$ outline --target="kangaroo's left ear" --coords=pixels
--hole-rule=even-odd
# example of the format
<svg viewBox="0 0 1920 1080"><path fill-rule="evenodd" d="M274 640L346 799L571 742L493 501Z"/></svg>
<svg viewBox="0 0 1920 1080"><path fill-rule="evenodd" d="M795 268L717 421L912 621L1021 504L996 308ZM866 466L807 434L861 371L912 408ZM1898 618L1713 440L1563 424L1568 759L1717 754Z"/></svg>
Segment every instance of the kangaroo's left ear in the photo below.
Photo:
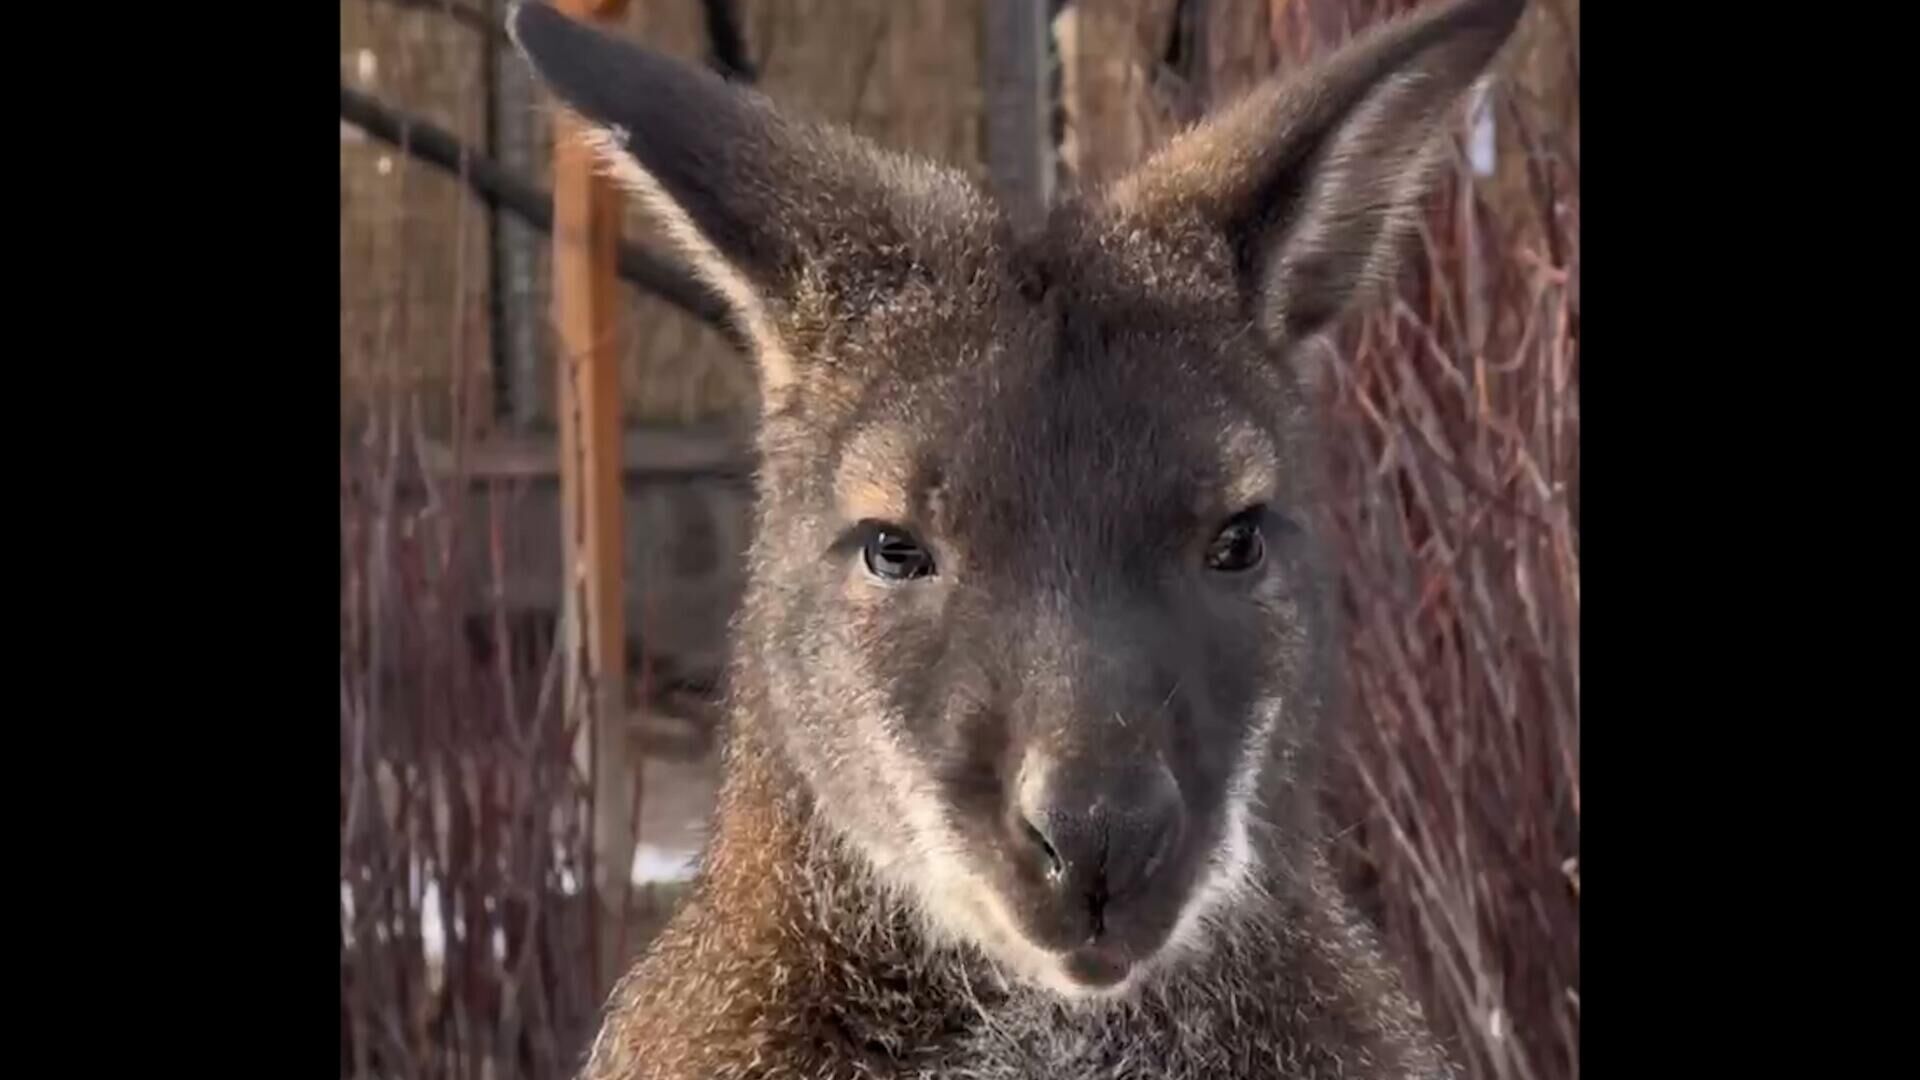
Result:
<svg viewBox="0 0 1920 1080"><path fill-rule="evenodd" d="M1525 8L1525 0L1446 0L1370 32L1299 75L1277 79L1199 127L1177 138L1103 193L1107 212L1142 221L1197 220L1227 239L1267 334L1278 343L1290 343L1323 329L1341 315L1362 288L1389 276L1444 154L1443 119L1488 67Z"/></svg>

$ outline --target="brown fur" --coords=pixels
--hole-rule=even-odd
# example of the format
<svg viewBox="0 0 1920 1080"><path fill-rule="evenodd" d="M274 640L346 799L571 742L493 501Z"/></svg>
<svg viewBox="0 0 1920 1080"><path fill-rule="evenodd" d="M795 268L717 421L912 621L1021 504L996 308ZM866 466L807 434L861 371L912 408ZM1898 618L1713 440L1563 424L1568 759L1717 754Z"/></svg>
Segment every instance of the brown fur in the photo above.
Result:
<svg viewBox="0 0 1920 1080"><path fill-rule="evenodd" d="M960 1080L1252 1077L1442 1077L1451 1075L1367 934L1349 915L1318 858L1303 870L1312 887L1290 900L1240 913L1220 928L1220 945L1202 964L1148 988L1134 1001L1077 1008L1007 981L966 949L930 949L905 911L816 830L794 782L749 735L734 741L703 886L617 989L585 1075L591 1078L742 1078L939 1077Z"/></svg>
<svg viewBox="0 0 1920 1080"><path fill-rule="evenodd" d="M515 39L563 103L594 127L609 167L633 187L730 305L755 348L765 383L757 528L736 636L724 790L693 894L615 994L586 1071L591 1078L1449 1077L1450 1068L1327 874L1312 799L1330 679L1331 629L1316 538L1314 445L1303 397L1311 340L1388 273L1442 145L1439 126L1513 28L1519 0L1452 0L1368 36L1308 72L1264 88L1173 143L1112 187L1064 200L1037 236L1016 236L992 200L951 171L884 152L840 130L787 117L755 95L527 4L511 18ZM910 578L881 573L887 535L927 559ZM1215 558L1224 542L1251 529L1265 558Z"/></svg>

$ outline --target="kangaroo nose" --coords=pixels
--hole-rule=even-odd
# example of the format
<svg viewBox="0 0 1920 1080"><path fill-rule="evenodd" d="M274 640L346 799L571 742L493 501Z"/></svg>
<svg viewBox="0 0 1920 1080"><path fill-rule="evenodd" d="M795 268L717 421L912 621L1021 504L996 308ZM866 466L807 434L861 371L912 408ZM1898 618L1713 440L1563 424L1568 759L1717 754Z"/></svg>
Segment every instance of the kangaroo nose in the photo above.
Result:
<svg viewBox="0 0 1920 1080"><path fill-rule="evenodd" d="M1113 900L1125 898L1145 886L1178 840L1184 817L1178 784L1162 762L1156 761L1124 769L1058 767L1030 772L1019 787L1017 809L1025 842L1046 869L1048 882L1064 895L1085 902L1096 937L1103 930L1105 909Z"/></svg>

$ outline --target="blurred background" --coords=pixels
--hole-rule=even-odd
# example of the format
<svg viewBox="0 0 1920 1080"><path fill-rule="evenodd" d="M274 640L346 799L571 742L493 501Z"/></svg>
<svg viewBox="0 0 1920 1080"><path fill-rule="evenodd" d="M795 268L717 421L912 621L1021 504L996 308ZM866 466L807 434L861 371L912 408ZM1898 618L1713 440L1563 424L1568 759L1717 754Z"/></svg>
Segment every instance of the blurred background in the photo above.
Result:
<svg viewBox="0 0 1920 1080"><path fill-rule="evenodd" d="M727 634L748 541L752 368L637 213L603 214L606 193L555 146L552 121L502 30L506 0L341 0L341 1076L563 1078L579 1063L610 982L659 925L687 875L716 782L715 739ZM1476 1079L1557 1080L1579 1076L1579 0L1534 0L1505 62L1452 133L1456 153L1392 298L1348 322L1322 402L1336 480L1327 523L1340 551L1349 685L1325 799L1341 868L1458 1059ZM564 6L886 143L960 165L1028 212L1062 189L1108 178L1210 107L1416 3L1379 0L576 0Z"/></svg>

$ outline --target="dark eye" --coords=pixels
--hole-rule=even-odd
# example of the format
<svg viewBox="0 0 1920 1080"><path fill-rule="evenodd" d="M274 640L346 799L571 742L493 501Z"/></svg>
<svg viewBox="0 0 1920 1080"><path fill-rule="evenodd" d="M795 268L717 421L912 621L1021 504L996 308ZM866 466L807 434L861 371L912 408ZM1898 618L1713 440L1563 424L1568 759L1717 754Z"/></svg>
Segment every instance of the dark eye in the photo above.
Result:
<svg viewBox="0 0 1920 1080"><path fill-rule="evenodd" d="M1265 546L1262 530L1264 508L1254 507L1230 518L1208 547L1206 561L1209 570L1224 573L1238 573L1248 571L1260 565L1264 558Z"/></svg>
<svg viewBox="0 0 1920 1080"><path fill-rule="evenodd" d="M934 572L934 564L931 556L917 540L903 530L890 526L877 526L870 531L864 545L863 554L866 567L876 577L890 581L903 581L931 576Z"/></svg>

